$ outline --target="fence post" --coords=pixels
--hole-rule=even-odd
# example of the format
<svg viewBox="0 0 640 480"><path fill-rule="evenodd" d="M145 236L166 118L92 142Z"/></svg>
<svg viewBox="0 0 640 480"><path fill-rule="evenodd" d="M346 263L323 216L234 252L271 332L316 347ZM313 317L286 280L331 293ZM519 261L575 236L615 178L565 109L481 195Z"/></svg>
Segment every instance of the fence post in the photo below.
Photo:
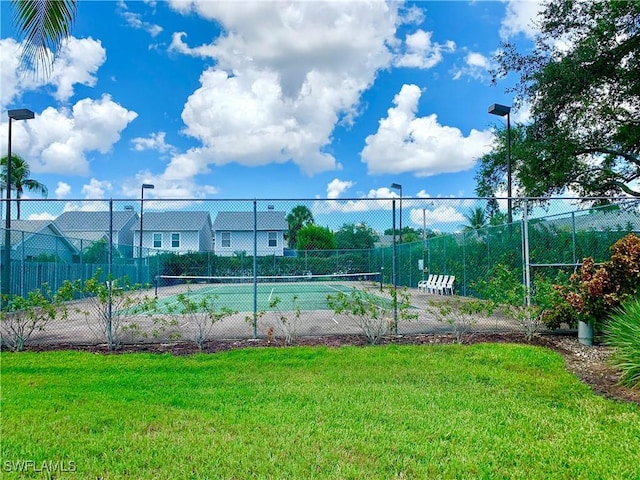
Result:
<svg viewBox="0 0 640 480"><path fill-rule="evenodd" d="M254 198L253 205L253 236L254 240L253 251L253 329L254 339L257 339L257 202Z"/></svg>
<svg viewBox="0 0 640 480"><path fill-rule="evenodd" d="M107 337L108 347L112 348L113 343L112 330L112 280L113 242L113 199L110 199L109 204L109 245L107 250L108 256L107 269L108 291L108 307L107 330Z"/></svg>
<svg viewBox="0 0 640 480"><path fill-rule="evenodd" d="M526 306L529 307L531 304L531 288L530 265L529 239L528 230L528 209L527 200L525 197L524 201L523 220L523 234L525 269L526 302Z"/></svg>
<svg viewBox="0 0 640 480"><path fill-rule="evenodd" d="M572 260L575 268L576 262L577 264L576 239L576 231L575 216L575 212L571 212L572 226Z"/></svg>
<svg viewBox="0 0 640 480"><path fill-rule="evenodd" d="M397 304L397 258L396 227L396 203L394 198L392 201L392 221L393 235L392 258L392 278L393 288L395 296L393 303L394 325L394 329L396 336L398 333Z"/></svg>

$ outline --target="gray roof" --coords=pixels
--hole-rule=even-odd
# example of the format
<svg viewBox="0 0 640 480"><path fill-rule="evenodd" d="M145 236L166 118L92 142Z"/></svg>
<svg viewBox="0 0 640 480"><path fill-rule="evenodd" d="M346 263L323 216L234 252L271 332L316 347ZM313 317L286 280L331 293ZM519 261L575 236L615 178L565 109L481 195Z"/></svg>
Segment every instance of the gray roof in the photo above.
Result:
<svg viewBox="0 0 640 480"><path fill-rule="evenodd" d="M110 219L109 211L97 211L93 212L85 211L69 211L61 214L54 222L59 230L66 233L80 231L96 231L100 232L109 231ZM119 231L133 218L138 218L138 214L133 211L113 211L113 227L114 231Z"/></svg>
<svg viewBox="0 0 640 480"><path fill-rule="evenodd" d="M66 244L73 250L75 248L63 234L59 230L51 220L12 220L11 222L10 243L12 246L20 243L24 240L37 236L54 236L58 238ZM0 244L4 244L4 232L3 230L0 240Z"/></svg>
<svg viewBox="0 0 640 480"><path fill-rule="evenodd" d="M213 231L253 231L254 225L254 212L219 212L216 217L213 227ZM286 220L286 213L281 211L262 211L257 213L257 230L266 231L283 231L288 230L288 224Z"/></svg>
<svg viewBox="0 0 640 480"><path fill-rule="evenodd" d="M145 212L143 214L143 228L145 232L150 231L170 231L174 232L187 231L199 231L205 228L211 229L211 218L209 212L203 211L178 211L156 212ZM140 230L139 222L131 228L135 231Z"/></svg>

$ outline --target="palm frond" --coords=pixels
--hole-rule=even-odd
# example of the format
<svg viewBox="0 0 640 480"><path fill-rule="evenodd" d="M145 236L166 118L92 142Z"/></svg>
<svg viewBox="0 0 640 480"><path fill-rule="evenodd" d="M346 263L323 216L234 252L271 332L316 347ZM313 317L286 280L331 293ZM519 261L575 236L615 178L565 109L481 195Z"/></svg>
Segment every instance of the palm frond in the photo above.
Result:
<svg viewBox="0 0 640 480"><path fill-rule="evenodd" d="M14 8L14 14L13 21L24 42L21 58L22 63L38 72L40 67L50 71L55 54L59 51L63 41L70 36L71 30L77 11L77 0L11 0Z"/></svg>

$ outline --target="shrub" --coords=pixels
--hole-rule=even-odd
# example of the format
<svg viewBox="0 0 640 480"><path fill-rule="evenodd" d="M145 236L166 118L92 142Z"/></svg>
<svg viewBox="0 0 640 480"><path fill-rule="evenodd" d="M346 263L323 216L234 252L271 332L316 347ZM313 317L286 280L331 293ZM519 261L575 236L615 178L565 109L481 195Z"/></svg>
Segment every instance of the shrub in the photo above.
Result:
<svg viewBox="0 0 640 480"><path fill-rule="evenodd" d="M48 323L60 316L66 318L67 311L64 302L67 298L59 291L54 295L45 283L42 287L44 293L40 290L32 290L26 297L14 296L7 303L7 310L0 312L0 337L1 343L16 351L21 351L28 342L34 331L43 331Z"/></svg>
<svg viewBox="0 0 640 480"><path fill-rule="evenodd" d="M301 308L296 294L292 296L291 306L293 309L291 319L281 308L282 299L279 297L275 297L269 301L269 306L277 316L278 325L282 332L285 344L288 345L295 343L298 337L298 330L301 324Z"/></svg>
<svg viewBox="0 0 640 480"><path fill-rule="evenodd" d="M616 349L613 358L614 365L621 369L623 373L620 382L625 385L638 388L640 385L640 296L626 302L611 315L610 319L605 328L605 342Z"/></svg>
<svg viewBox="0 0 640 480"><path fill-rule="evenodd" d="M437 321L448 323L452 328L457 343L462 343L465 334L469 334L477 323L479 315L492 313L492 307L491 303L475 299L467 301L459 300L447 300L443 301L429 301L426 310L437 319Z"/></svg>
<svg viewBox="0 0 640 480"><path fill-rule="evenodd" d="M359 290L355 288L348 294L341 292L327 296L328 305L338 314L343 314L362 330L370 344L375 344L385 335L391 332L395 325L394 310L398 320L411 320L417 318L417 314L411 312L410 298L406 288L398 289L388 286L387 293L391 299L382 298L367 291Z"/></svg>
<svg viewBox="0 0 640 480"><path fill-rule="evenodd" d="M549 312L554 310L556 303L562 299L554 289L552 283L539 274L534 278L532 290L529 294L529 306L526 302L527 296L527 288L516 274L503 265L497 264L488 275L489 280L481 280L474 286L479 293L493 304L488 310L492 312L496 310L509 317L520 327L528 342L540 331Z"/></svg>
<svg viewBox="0 0 640 480"><path fill-rule="evenodd" d="M213 294L203 294L205 295L193 294L190 289L185 293L181 293L177 295L175 304L168 306L168 315L174 319L169 322L172 324L182 323L182 327L186 327L192 325L193 330L191 336L192 341L197 345L198 349L202 350L206 341L210 339L214 327L216 323L238 312L236 312L224 307L218 309L216 304L218 300L218 296Z"/></svg>
<svg viewBox="0 0 640 480"><path fill-rule="evenodd" d="M558 285L554 288L560 294L559 312L566 312L567 308L573 309L575 319L596 325L601 321L606 321L609 317L624 301L640 294L640 238L634 234L629 234L615 243L611 248L612 257L598 268L590 257L584 259L580 273L571 275L568 285Z"/></svg>
<svg viewBox="0 0 640 480"><path fill-rule="evenodd" d="M131 285L127 277L119 279L109 278L105 281L101 280L102 271L98 268L94 275L83 282L79 280L72 282L66 281L61 288L69 297L82 296L85 300L75 307L75 311L84 316L90 329L99 337L104 339L110 351L120 347L122 340L122 332L133 329L125 324L126 317L138 308L142 304L151 300L148 296L140 294L141 285Z"/></svg>

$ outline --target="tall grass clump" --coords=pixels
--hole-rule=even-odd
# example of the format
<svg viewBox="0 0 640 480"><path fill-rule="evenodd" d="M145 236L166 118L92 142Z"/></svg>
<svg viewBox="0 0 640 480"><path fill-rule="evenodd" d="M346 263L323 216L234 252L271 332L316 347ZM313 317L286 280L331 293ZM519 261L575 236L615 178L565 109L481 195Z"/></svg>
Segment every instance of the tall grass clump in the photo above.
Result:
<svg viewBox="0 0 640 480"><path fill-rule="evenodd" d="M614 365L621 369L623 373L619 383L624 385L636 388L640 388L640 295L634 299L626 302L611 317L605 329L606 341L609 345L615 347L616 351L613 357Z"/></svg>

